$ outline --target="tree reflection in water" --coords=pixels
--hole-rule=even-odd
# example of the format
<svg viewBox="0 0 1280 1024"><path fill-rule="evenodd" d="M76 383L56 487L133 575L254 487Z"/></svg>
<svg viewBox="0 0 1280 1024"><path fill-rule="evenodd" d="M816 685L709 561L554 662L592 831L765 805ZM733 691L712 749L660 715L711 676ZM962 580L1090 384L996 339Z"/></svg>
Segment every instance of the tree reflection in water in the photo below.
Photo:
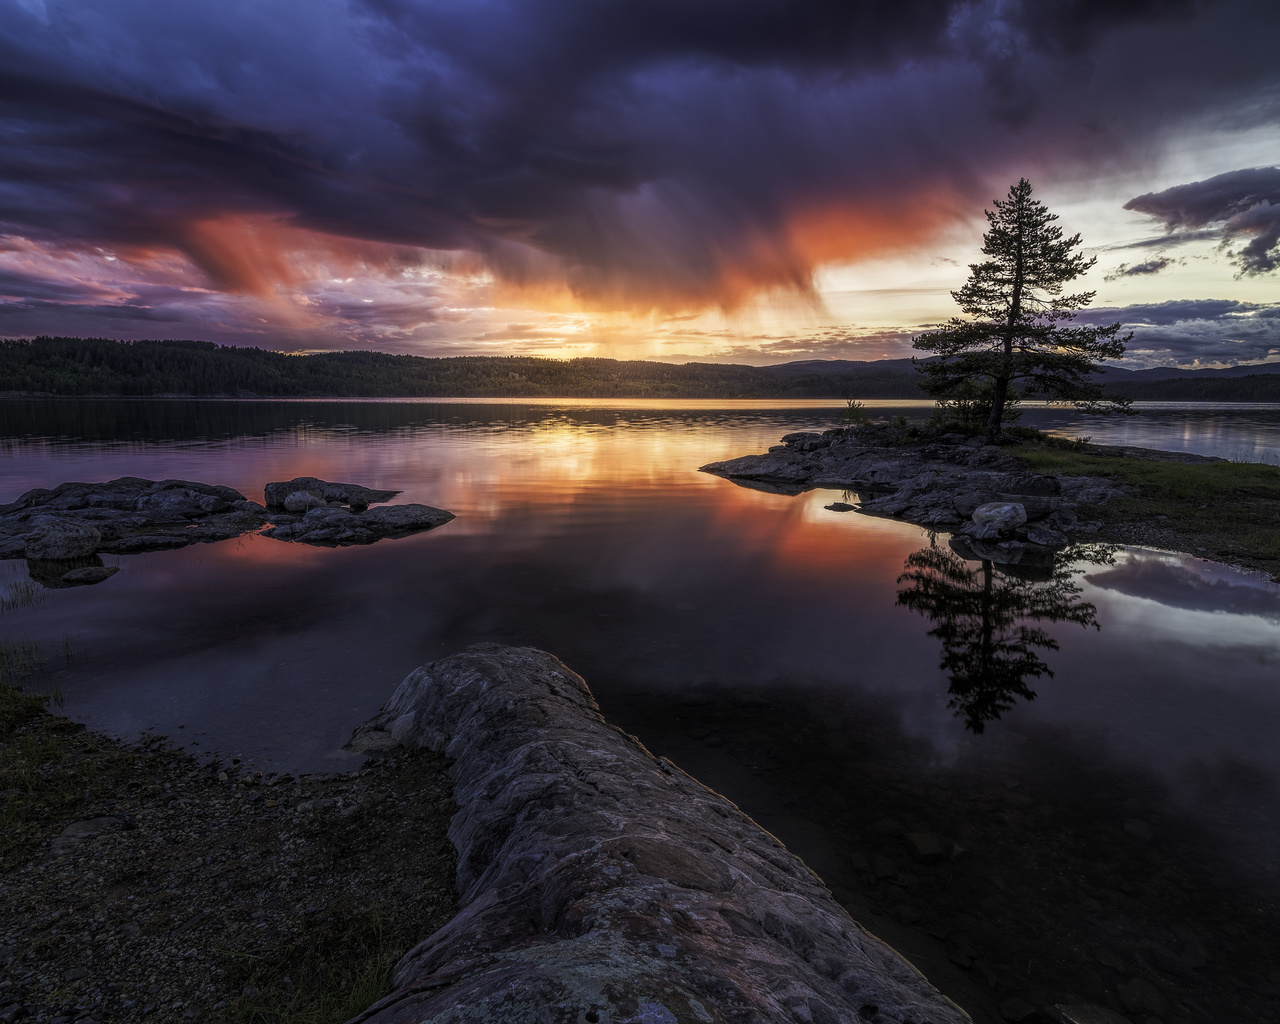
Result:
<svg viewBox="0 0 1280 1024"><path fill-rule="evenodd" d="M1067 566L1081 557L1080 548L1056 560L1053 566L1028 573L1024 567L1000 565L981 559L975 567L954 551L938 545L936 541L907 557L898 584L909 583L897 593L897 603L928 617L936 625L928 632L942 643L941 668L950 674L949 705L973 733L982 733L986 722L999 719L1018 699L1033 700L1036 695L1025 680L1054 673L1037 652L1057 650L1059 644L1039 623L1071 622L1098 629L1095 605L1077 600L1080 590ZM1102 549L1084 554L1091 561L1110 561L1110 552Z"/></svg>

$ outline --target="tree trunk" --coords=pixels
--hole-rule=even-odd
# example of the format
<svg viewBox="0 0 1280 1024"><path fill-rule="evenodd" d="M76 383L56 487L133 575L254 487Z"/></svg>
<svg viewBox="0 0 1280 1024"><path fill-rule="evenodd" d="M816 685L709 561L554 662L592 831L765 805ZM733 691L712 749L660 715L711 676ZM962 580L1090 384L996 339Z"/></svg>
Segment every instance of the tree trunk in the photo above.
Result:
<svg viewBox="0 0 1280 1024"><path fill-rule="evenodd" d="M1003 414L1013 373L1013 340L1016 326L1021 315L1021 303L1026 271L1024 250L1025 222L1027 215L1025 196L1018 199L1016 210L1017 222L1014 257L1014 273L1005 328L1001 371L994 381L991 412L988 420L987 443L998 443L1001 433Z"/></svg>
<svg viewBox="0 0 1280 1024"><path fill-rule="evenodd" d="M987 437L988 443L998 443L1001 433L1003 411L1007 398L1009 381L1007 376L1003 375L996 379L993 389L992 406L987 425Z"/></svg>

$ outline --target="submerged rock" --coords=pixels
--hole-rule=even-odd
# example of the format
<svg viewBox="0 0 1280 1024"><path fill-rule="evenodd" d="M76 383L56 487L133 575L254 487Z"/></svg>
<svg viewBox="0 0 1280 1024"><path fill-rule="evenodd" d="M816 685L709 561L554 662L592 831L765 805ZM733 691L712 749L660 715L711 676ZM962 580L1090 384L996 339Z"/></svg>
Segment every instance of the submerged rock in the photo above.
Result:
<svg viewBox="0 0 1280 1024"><path fill-rule="evenodd" d="M85 557L66 559L27 559L28 576L34 581L49 589L64 589L68 587L100 582L114 573L117 569L105 567L100 557L93 555Z"/></svg>
<svg viewBox="0 0 1280 1024"><path fill-rule="evenodd" d="M765 1022L967 1022L967 1015L929 985L906 961L856 923L805 865L733 805L604 720L584 681L545 651L485 644L412 672L374 719L357 729L351 747L425 746L450 755L458 809L449 834L458 851L459 914L407 954L396 967L393 992L361 1015L364 1022L646 1021Z"/></svg>
<svg viewBox="0 0 1280 1024"><path fill-rule="evenodd" d="M60 577L60 581L63 585L72 586L94 585L103 582L119 571L119 566L89 566L70 570Z"/></svg>

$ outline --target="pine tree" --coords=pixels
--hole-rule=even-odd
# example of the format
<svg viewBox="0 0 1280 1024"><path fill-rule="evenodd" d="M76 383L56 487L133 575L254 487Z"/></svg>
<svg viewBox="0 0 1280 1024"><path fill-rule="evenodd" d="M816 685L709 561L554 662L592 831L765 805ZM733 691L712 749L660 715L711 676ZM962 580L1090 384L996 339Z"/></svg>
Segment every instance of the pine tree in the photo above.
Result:
<svg viewBox="0 0 1280 1024"><path fill-rule="evenodd" d="M1090 378L1101 369L1101 360L1121 357L1132 334L1119 338L1120 322L1105 327L1068 325L1096 293L1063 294L1064 285L1087 271L1096 261L1077 252L1080 235L1064 238L1056 216L1032 196L1031 184L1024 178L1010 188L1007 199L994 201L995 211L984 211L991 228L983 235L985 262L972 264L968 282L952 296L969 319L952 318L943 328L915 337L913 347L940 357L915 364L925 377L920 386L943 402L972 401L976 395L989 410L986 419L988 440L998 442L1008 403L1019 395L1015 385L1024 381L1028 392L1055 401L1066 401L1093 412L1128 408L1125 400L1104 398L1101 385Z"/></svg>

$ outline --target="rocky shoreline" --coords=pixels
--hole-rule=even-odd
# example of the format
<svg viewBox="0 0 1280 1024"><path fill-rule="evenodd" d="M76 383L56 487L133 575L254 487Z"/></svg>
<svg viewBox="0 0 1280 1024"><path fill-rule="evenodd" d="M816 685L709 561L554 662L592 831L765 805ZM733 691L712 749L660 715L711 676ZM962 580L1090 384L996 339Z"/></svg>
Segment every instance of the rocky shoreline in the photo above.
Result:
<svg viewBox="0 0 1280 1024"><path fill-rule="evenodd" d="M933 988L910 964L851 918L812 871L730 802L647 750L639 740L606 723L585 682L551 655L539 650L482 644L412 672L377 717L356 731L352 750L423 746L449 755L459 811L448 830L458 854L459 915L408 953L396 969L393 992L360 1018L372 1024L535 1021L717 1022L819 1024L965 1024L970 1017Z"/></svg>
<svg viewBox="0 0 1280 1024"><path fill-rule="evenodd" d="M32 578L51 588L101 583L118 569L102 565L101 554L127 554L180 548L191 544L227 540L255 531L279 540L327 546L373 543L381 539L402 537L443 525L454 518L453 513L417 503L385 505L400 492L304 477L266 484L263 504L249 500L235 488L176 479L156 481L133 477L123 477L102 483L67 482L51 489L35 488L0 508L0 559L26 557Z"/></svg>
<svg viewBox="0 0 1280 1024"><path fill-rule="evenodd" d="M841 489L855 500L829 504L828 509L898 519L952 534L952 545L961 555L1008 564L1051 564L1055 552L1083 540L1117 539L1115 526L1095 518L1098 508L1130 494L1130 489L1100 477L1034 473L1024 460L1001 446L987 444L984 439L949 433L935 439L913 440L889 425L869 424L864 426L787 434L768 452L705 465L700 471L723 477L741 486L792 495L819 488ZM1153 461L1221 462L1211 457L1136 448L1086 445L1087 450Z"/></svg>
<svg viewBox="0 0 1280 1024"><path fill-rule="evenodd" d="M998 785L1000 799L932 807L936 785L901 786L856 759L837 768L800 725L802 754L775 752L805 783L837 787L823 813L847 813L865 891L830 890L801 861L732 804L603 719L583 681L550 655L528 648L483 645L412 672L378 716L355 731L349 748L378 756L359 770L338 775L265 776L245 764L200 763L155 737L119 744L47 714L31 725L60 733L61 753L41 773L58 797L35 807L36 793L6 790L0 879L0 1019L68 1024L315 1019L315 985L328 983L328 1020L506 1022L512 1020L685 1022L962 1022L969 1019L843 908L945 979L945 989L986 1021L973 985L989 984L1007 1021L1095 1024L1153 1020L1189 1024L1207 1006L1257 1003L1238 992L1242 976L1262 987L1268 937L1235 927L1217 892L1186 898L1169 937L1143 921L1147 901L1196 888L1153 856L1160 827L1128 819L1104 836L1068 829L1085 873L1110 870L1118 904L1104 885L1057 912L1072 932L1062 962L1004 968L992 950L1041 920L1006 921L1033 906L1019 897L1016 864L999 862L1042 831L1009 816L1027 813L1033 797ZM776 732L777 709L735 699L737 719L721 723L754 761ZM1041 875L1026 878L1027 894L1069 882L1048 835ZM939 967L910 928L949 939ZM949 886L957 875L978 888L976 902ZM1147 861L1161 868L1149 881L1135 878ZM659 739L673 718L667 707L654 727ZM677 715L703 710L696 698L674 709Z"/></svg>

